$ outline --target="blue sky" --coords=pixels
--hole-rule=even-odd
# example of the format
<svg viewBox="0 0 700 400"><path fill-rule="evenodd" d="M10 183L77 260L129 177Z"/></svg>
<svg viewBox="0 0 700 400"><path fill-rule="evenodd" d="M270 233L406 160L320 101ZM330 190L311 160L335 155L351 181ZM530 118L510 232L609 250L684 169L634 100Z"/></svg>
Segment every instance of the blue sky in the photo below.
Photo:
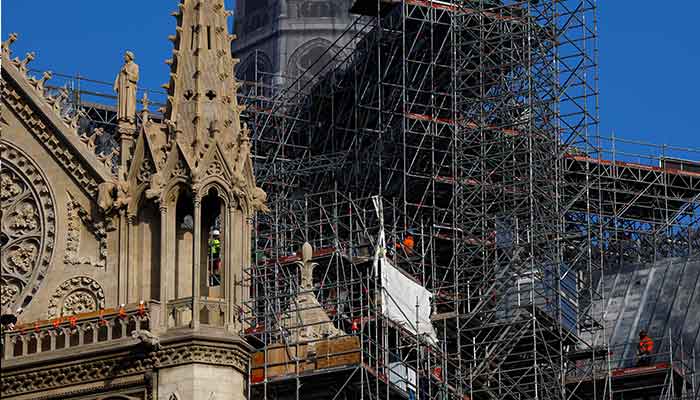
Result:
<svg viewBox="0 0 700 400"><path fill-rule="evenodd" d="M615 131L616 136L645 141L700 148L700 99L700 37L695 19L700 13L700 1L676 2L674 7L664 6L663 2L646 0L629 1L599 0L601 133L606 134ZM78 74L98 80L112 81L121 64L122 54L125 49L133 50L141 67L141 86L156 88L166 81L168 70L163 61L170 57L171 44L166 37L174 31L174 20L169 14L177 5L177 0L66 0L62 1L2 0L2 40L6 38L8 32L20 32L20 40L13 46L16 56L33 49L37 54L35 68L70 74ZM227 7L232 8L234 0L227 0Z"/></svg>

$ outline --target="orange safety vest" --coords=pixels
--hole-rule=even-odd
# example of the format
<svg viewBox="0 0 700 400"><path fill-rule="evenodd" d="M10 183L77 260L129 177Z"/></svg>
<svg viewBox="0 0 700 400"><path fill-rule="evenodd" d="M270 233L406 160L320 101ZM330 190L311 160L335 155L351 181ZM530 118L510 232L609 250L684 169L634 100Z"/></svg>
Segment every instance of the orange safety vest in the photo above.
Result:
<svg viewBox="0 0 700 400"><path fill-rule="evenodd" d="M639 351L642 353L651 353L653 350L653 340L647 336L646 336L640 340L639 345Z"/></svg>

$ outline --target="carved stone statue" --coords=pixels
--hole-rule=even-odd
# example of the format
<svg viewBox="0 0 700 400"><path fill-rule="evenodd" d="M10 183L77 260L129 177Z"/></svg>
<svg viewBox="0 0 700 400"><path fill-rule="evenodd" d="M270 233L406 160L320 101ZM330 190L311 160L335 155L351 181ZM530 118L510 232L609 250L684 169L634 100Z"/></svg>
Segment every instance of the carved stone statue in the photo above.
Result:
<svg viewBox="0 0 700 400"><path fill-rule="evenodd" d="M115 80L114 89L118 94L118 106L117 117L119 121L127 121L132 122L135 120L137 99L136 94L139 77L139 67L134 61L135 58L133 52L126 51L124 57L125 62L123 66Z"/></svg>
<svg viewBox="0 0 700 400"><path fill-rule="evenodd" d="M142 330L139 329L132 331L131 336L136 339L140 341L148 350L156 351L160 349L160 344L159 337L147 330Z"/></svg>

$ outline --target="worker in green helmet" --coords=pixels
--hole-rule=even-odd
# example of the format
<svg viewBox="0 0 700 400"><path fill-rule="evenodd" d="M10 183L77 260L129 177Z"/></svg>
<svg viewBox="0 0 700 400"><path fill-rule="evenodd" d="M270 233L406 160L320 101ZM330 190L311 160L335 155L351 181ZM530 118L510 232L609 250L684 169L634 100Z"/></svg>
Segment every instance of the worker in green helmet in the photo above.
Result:
<svg viewBox="0 0 700 400"><path fill-rule="evenodd" d="M221 245L220 234L219 230L215 229L211 232L211 237L208 244L209 246L210 274L210 286L217 286L220 284L221 264Z"/></svg>

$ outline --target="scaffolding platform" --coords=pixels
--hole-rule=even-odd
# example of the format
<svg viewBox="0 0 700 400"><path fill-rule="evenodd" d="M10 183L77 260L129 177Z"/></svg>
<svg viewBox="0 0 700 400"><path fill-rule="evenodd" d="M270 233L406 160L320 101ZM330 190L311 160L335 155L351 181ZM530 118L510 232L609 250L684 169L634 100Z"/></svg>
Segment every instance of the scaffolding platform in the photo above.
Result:
<svg viewBox="0 0 700 400"><path fill-rule="evenodd" d="M269 345L266 351L260 351L253 354L251 364L251 380L253 384L261 383L266 379L270 381L294 378L297 374L302 375L315 374L325 370L344 368L359 365L361 358L361 349L359 337L355 336L342 337L322 340L315 342Z"/></svg>
<svg viewBox="0 0 700 400"><path fill-rule="evenodd" d="M684 399L689 390L687 378L682 371L667 362L661 362L650 366L621 368L612 370L609 376L607 374L596 379L571 382L567 383L579 398L609 398L604 394L609 393L611 399L615 400L634 399L658 399L662 398L677 399ZM609 378L609 382L605 381Z"/></svg>

